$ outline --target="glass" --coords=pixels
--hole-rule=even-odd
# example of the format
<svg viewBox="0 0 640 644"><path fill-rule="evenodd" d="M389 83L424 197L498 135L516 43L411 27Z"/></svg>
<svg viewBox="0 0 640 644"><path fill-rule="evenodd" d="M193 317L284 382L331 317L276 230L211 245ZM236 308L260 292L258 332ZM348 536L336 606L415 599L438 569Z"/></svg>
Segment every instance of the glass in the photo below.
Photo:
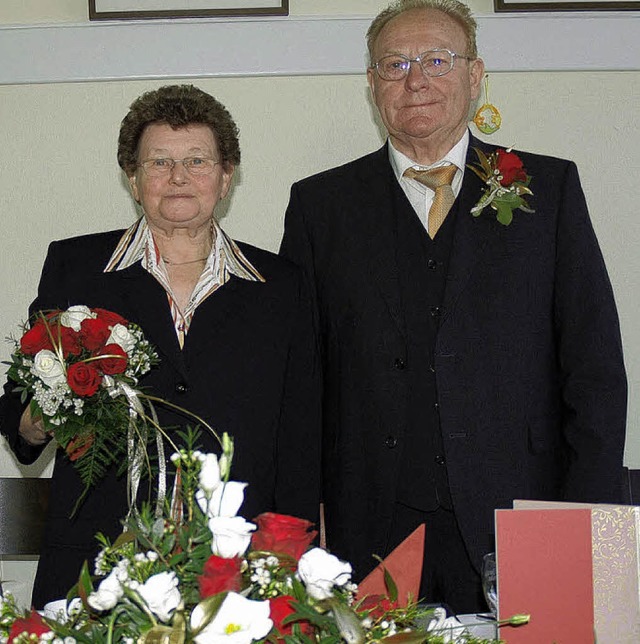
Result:
<svg viewBox="0 0 640 644"><path fill-rule="evenodd" d="M494 619L497 615L498 601L497 582L496 555L492 552L487 554L483 557L481 573L482 579L482 585L485 598L491 614Z"/></svg>
<svg viewBox="0 0 640 644"><path fill-rule="evenodd" d="M214 168L221 161L216 161L211 158L193 156L195 157L187 157L183 159L161 158L152 158L144 160L138 164L148 176L163 176L171 173L177 163L182 163L183 167L192 175L204 175L211 174Z"/></svg>
<svg viewBox="0 0 640 644"><path fill-rule="evenodd" d="M437 77L445 75L453 69L456 58L461 58L467 60L471 60L471 58L457 54L447 49L434 49L423 52L415 58L409 58L401 54L396 54L388 55L383 57L373 65L380 77L384 80L394 81L403 79L408 75L411 65L414 62L419 64L424 74L431 77Z"/></svg>

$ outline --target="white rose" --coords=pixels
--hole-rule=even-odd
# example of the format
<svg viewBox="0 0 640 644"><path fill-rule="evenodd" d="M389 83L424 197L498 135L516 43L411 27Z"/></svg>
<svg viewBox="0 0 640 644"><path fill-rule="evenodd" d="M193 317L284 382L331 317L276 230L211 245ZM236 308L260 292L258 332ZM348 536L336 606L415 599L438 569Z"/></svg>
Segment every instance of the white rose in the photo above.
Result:
<svg viewBox="0 0 640 644"><path fill-rule="evenodd" d="M98 611L103 611L112 609L124 595L123 583L128 579L128 572L127 570L128 562L122 559L105 579L100 584L97 590L89 594L87 601L92 608Z"/></svg>
<svg viewBox="0 0 640 644"><path fill-rule="evenodd" d="M190 623L192 630L196 632L193 640L195 644L209 644L213 642L217 644L250 644L267 636L274 624L270 618L270 606L268 601L256 601L247 599L237 593L229 592L223 602L214 618L206 624L206 612L200 604L195 607L191 615Z"/></svg>
<svg viewBox="0 0 640 644"><path fill-rule="evenodd" d="M66 383L66 377L63 365L58 358L55 353L47 349L43 349L36 354L34 358L34 363L31 368L31 372L40 379L46 385L53 389L57 384Z"/></svg>
<svg viewBox="0 0 640 644"><path fill-rule="evenodd" d="M115 324L111 329L111 333L106 343L107 344L113 343L118 345L129 355L135 347L136 340L127 327L121 324Z"/></svg>
<svg viewBox="0 0 640 644"><path fill-rule="evenodd" d="M342 561L320 548L313 548L302 555L298 563L298 575L306 587L308 594L315 599L320 600L332 597L333 586L343 586L349 582L351 578L352 568L350 564Z"/></svg>
<svg viewBox="0 0 640 644"><path fill-rule="evenodd" d="M196 499L201 509L209 518L218 517L235 517L237 514L244 500L244 493L247 483L229 481L225 483L221 483L209 496L201 489L196 492Z"/></svg>
<svg viewBox="0 0 640 644"><path fill-rule="evenodd" d="M225 558L230 558L243 555L250 543L251 539L251 533L256 529L256 525L248 522L242 517L215 517L210 519L208 524L213 536L211 547L213 554Z"/></svg>
<svg viewBox="0 0 640 644"><path fill-rule="evenodd" d="M70 307L60 315L60 323L64 326L72 328L74 331L79 332L81 328L81 324L83 320L96 317L89 308L83 305L75 305Z"/></svg>
<svg viewBox="0 0 640 644"><path fill-rule="evenodd" d="M178 587L179 581L174 572L163 572L152 576L141 586L137 590L147 604L149 608L161 621L166 622L170 620L172 612L180 605L181 597Z"/></svg>

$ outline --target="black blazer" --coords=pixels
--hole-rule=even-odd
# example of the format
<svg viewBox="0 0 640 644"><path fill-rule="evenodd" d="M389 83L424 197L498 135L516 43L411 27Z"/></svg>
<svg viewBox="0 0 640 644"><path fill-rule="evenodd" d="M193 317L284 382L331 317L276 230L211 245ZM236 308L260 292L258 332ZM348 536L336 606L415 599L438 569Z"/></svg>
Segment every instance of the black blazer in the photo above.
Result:
<svg viewBox="0 0 640 644"><path fill-rule="evenodd" d="M249 520L267 509L316 520L319 506L320 417L319 370L309 302L299 270L288 261L262 250L240 243L241 250L267 280L263 283L234 278L204 301L196 311L182 351L177 341L164 289L140 264L112 273L102 272L123 231L115 231L52 243L43 269L39 290L31 311L81 304L110 309L139 324L160 355L160 363L139 384L154 394L201 416L218 432L228 431L236 441L231 479L250 482L240 513ZM63 597L77 578L82 561L96 552L95 533L100 530L116 536L126 512L125 481L112 474L89 495L76 518L68 519L81 488L78 477L62 451L58 449L52 482L50 515L34 593L34 604L39 608L45 601ZM2 401L1 428L21 462L32 462L41 450L28 447L17 435L18 424L22 408L9 383ZM157 408L163 427L194 424L194 420ZM203 433L203 448L217 451L215 441Z"/></svg>
<svg viewBox="0 0 640 644"><path fill-rule="evenodd" d="M476 218L469 213L484 190L483 182L468 169L452 212L455 227L440 324L435 347L435 368L441 431L454 510L473 563L479 568L482 555L493 550L493 509L510 507L515 498L619 501L626 414L626 382L617 314L609 278L589 219L575 164L568 161L519 152L531 179L533 215L516 210L511 226L500 225L489 209ZM398 248L393 194L397 186L386 148L293 185L281 253L305 267L315 295L315 322L319 331L324 379L324 495L328 547L353 563L359 578L376 564L371 554L386 555L398 480L400 451L407 431L420 431L419 419L408 418L406 401L413 380L429 367L408 369L404 306L399 295ZM472 147L492 148L471 137L468 162L476 160Z"/></svg>

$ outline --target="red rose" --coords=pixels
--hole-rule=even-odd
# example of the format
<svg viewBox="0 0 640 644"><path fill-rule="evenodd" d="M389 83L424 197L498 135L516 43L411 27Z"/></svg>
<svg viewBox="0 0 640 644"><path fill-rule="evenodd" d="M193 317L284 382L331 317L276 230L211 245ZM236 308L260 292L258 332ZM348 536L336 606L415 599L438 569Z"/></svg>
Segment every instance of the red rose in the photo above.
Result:
<svg viewBox="0 0 640 644"><path fill-rule="evenodd" d="M289 623L285 625L282 623L287 617L296 611L290 603L296 601L295 598L289 595L284 595L269 599L270 609L270 617L274 623L274 627L280 635L292 635L293 623L299 624L302 633L310 636L313 631L311 624L307 620L303 620ZM278 642L285 641L281 638L278 638Z"/></svg>
<svg viewBox="0 0 640 644"><path fill-rule="evenodd" d="M96 366L105 374L112 375L123 373L126 369L128 364L128 357L126 352L118 344L108 344L102 348L98 354L100 356L108 356L95 361Z"/></svg>
<svg viewBox="0 0 640 644"><path fill-rule="evenodd" d="M14 644L23 633L27 633L29 635L35 635L38 640L40 635L50 632L51 628L47 625L39 614L34 610L32 610L30 616L27 618L19 618L14 621L8 636L8 644Z"/></svg>
<svg viewBox="0 0 640 644"><path fill-rule="evenodd" d="M201 599L226 591L238 592L241 588L242 577L241 572L242 559L240 557L224 558L215 555L211 555L205 564L203 570L203 574L198 578L200 590Z"/></svg>
<svg viewBox="0 0 640 644"><path fill-rule="evenodd" d="M111 327L117 324L128 325L128 321L117 313L104 309L100 308L92 309L93 313L97 314L99 320L103 321L110 327Z"/></svg>
<svg viewBox="0 0 640 644"><path fill-rule="evenodd" d="M57 341L59 332L59 339L63 354L66 357L70 355L79 355L82 349L80 342L80 335L70 327L60 326L57 328L52 329L54 339Z"/></svg>
<svg viewBox="0 0 640 644"><path fill-rule="evenodd" d="M108 323L100 318L86 318L81 322L80 335L80 339L83 346L89 351L94 351L104 346L111 333Z"/></svg>
<svg viewBox="0 0 640 644"><path fill-rule="evenodd" d="M20 340L20 347L23 354L30 355L34 355L44 349L53 350L53 346L49 334L47 326L43 319L39 318L28 331L26 331Z"/></svg>
<svg viewBox="0 0 640 644"><path fill-rule="evenodd" d="M91 434L83 436L78 436L70 441L66 446L65 450L69 458L72 462L81 458L90 448L94 442L95 438L94 434Z"/></svg>
<svg viewBox="0 0 640 644"><path fill-rule="evenodd" d="M85 362L77 362L68 367L67 372L67 381L73 392L81 396L86 397L94 395L97 391L101 382L102 378L101 374L93 364Z"/></svg>
<svg viewBox="0 0 640 644"><path fill-rule="evenodd" d="M502 149L497 149L497 161L496 166L502 178L500 182L503 187L508 187L515 181L525 182L527 177L523 164L520 158L515 154Z"/></svg>
<svg viewBox="0 0 640 644"><path fill-rule="evenodd" d="M254 520L258 524L258 529L252 536L252 549L289 555L297 562L307 549L317 534L316 530L309 532L313 525L310 521L285 515L267 512L260 515Z"/></svg>

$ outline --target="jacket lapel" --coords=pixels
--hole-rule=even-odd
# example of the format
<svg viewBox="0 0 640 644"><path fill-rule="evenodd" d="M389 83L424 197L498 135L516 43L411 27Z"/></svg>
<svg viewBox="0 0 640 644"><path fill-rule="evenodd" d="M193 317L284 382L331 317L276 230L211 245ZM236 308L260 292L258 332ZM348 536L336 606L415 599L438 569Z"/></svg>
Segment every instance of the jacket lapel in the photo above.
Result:
<svg viewBox="0 0 640 644"><path fill-rule="evenodd" d="M454 206L456 210L455 227L452 247L449 262L448 273L443 302L444 314L440 324L445 323L452 312L460 295L464 289L475 266L485 251L486 245L495 233L494 226L495 220L487 211L476 217L471 214L471 210L475 205L484 191L484 184L476 174L467 168L465 172L462 187ZM480 147L486 154L493 150L493 146L488 146L471 135L466 159L467 163L475 163L477 158L474 147Z"/></svg>
<svg viewBox="0 0 640 644"><path fill-rule="evenodd" d="M404 318L401 306L397 258L396 257L397 218L395 212L394 183L397 183L388 159L388 154L386 145L372 155L372 162L361 170L359 179L363 184L357 187L361 205L356 211L360 221L350 229L358 231L357 243L361 245L360 251L368 258L371 278L387 305L390 314L401 333L405 334Z"/></svg>

